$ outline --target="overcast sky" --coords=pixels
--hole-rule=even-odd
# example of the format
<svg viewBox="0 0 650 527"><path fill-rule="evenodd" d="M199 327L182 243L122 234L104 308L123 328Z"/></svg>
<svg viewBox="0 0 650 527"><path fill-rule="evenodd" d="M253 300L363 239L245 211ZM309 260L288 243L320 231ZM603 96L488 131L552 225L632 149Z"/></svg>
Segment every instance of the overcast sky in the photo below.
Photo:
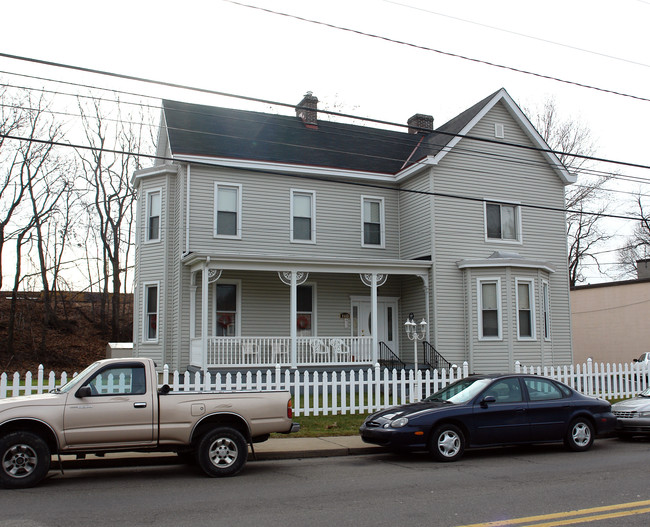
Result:
<svg viewBox="0 0 650 527"><path fill-rule="evenodd" d="M174 2L137 0L104 2L23 0L3 3L0 36L0 52L295 104L310 90L326 105L343 104L343 111L387 121L403 122L414 113L432 114L436 127L503 86L521 106L536 107L552 96L563 115L588 124L597 142L599 157L650 165L649 136L650 102L580 87L268 13L219 0ZM650 0L548 0L544 2L464 0L447 1L425 0L241 0L247 3L405 42L599 88L650 99L650 41L646 33L650 20ZM113 81L85 74L83 81L102 86L111 85L137 92L209 104L268 111L268 107L247 104L237 100L148 85ZM59 69L0 58L1 72L27 72L53 78L80 80L81 76ZM650 179L650 170L610 166L605 168ZM612 222L612 228L627 232L631 224ZM650 191L647 185L628 184L625 189ZM631 211L630 205L620 204L617 212Z"/></svg>

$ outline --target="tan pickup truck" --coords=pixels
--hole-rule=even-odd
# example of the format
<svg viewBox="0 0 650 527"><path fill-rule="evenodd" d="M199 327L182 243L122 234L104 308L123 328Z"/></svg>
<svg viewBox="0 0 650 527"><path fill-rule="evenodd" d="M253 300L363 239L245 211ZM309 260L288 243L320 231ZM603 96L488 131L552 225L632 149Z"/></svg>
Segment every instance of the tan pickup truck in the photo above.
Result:
<svg viewBox="0 0 650 527"><path fill-rule="evenodd" d="M149 359L106 359L91 365L65 385L46 394L0 399L0 486L7 488L23 488L35 485L45 477L50 469L51 459L61 454L76 454L82 456L87 453L172 451L197 463L206 474L213 477L234 475L242 469L248 457L248 444L265 441L272 432L288 433L297 431L300 425L292 422L292 405L290 393L285 391L193 392L172 392L166 384L159 389L154 363Z"/></svg>

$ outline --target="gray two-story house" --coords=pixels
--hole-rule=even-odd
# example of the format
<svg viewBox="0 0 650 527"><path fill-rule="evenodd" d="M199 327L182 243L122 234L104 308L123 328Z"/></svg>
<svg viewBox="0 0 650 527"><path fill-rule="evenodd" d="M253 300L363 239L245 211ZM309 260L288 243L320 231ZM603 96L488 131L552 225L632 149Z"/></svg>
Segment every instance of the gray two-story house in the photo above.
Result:
<svg viewBox="0 0 650 527"><path fill-rule="evenodd" d="M265 368L279 364L284 367L360 367L380 363L392 366L413 365L416 345L418 366L433 366L437 351L449 363L469 362L471 371L510 371L517 360L529 365L565 365L572 361L564 192L565 185L575 182L507 93L503 88L436 129L431 116L416 113L403 131L334 122L318 118L318 99L308 92L290 116L164 101L156 166L135 172L134 182L138 195L134 325L134 352L176 369ZM423 319L425 338L414 345L407 337L403 326L411 313L420 332Z"/></svg>

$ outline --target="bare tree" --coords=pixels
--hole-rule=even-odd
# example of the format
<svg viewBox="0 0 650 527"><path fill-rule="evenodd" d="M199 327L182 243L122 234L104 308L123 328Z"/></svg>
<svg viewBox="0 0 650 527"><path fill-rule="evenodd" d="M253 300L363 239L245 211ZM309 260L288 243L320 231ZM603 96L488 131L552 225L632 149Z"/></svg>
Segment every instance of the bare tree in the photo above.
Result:
<svg viewBox="0 0 650 527"><path fill-rule="evenodd" d="M634 229L633 233L628 239L626 243L618 252L619 267L624 276L633 277L637 277L637 261L644 259L650 258L650 212L644 203L643 196L640 192L636 198L636 206L639 216L639 220Z"/></svg>
<svg viewBox="0 0 650 527"><path fill-rule="evenodd" d="M80 99L79 104L87 143L93 147L91 151L79 152L89 192L87 199L90 205L88 209L88 224L99 243L99 265L103 296L100 307L100 317L106 322L109 300L110 304L110 334L112 340L119 340L121 332L120 321L120 299L121 287L127 271L133 229L135 196L130 180L132 173L141 167L138 154L144 150L151 151L153 143L143 131L151 120L144 112L135 116L123 110L118 99L114 105L117 109L111 112L98 100L83 104Z"/></svg>
<svg viewBox="0 0 650 527"><path fill-rule="evenodd" d="M577 183L567 187L565 194L565 206L567 210L568 261L570 287L584 281L583 268L588 262L596 265L602 271L595 253L597 248L611 237L602 226L603 215L608 211L609 203L605 184L611 179L612 175L598 176L588 176L591 163L587 158L594 155L596 147L590 131L583 123L574 119L560 117L555 101L548 98L539 111L525 110L535 127L552 150L558 152L558 157L567 170L578 175Z"/></svg>

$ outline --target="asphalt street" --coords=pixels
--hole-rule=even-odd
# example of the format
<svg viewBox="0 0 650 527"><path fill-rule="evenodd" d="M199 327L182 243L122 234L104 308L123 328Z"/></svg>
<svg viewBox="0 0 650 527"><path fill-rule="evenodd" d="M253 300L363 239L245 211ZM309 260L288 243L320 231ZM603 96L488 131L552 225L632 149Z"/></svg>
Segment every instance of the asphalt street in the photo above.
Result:
<svg viewBox="0 0 650 527"><path fill-rule="evenodd" d="M590 452L579 453L567 452L560 444L470 451L457 463L435 463L424 454L400 456L382 452L336 456L250 461L242 473L234 478L212 479L202 476L196 468L178 464L66 470L64 475L53 475L37 488L17 491L0 491L0 527L44 527L74 524L183 526L188 525L281 525L291 527L309 525L394 525L454 527L501 521L490 525L545 525L648 526L650 511L646 461L650 453L650 441L621 442L615 439L598 440Z"/></svg>

